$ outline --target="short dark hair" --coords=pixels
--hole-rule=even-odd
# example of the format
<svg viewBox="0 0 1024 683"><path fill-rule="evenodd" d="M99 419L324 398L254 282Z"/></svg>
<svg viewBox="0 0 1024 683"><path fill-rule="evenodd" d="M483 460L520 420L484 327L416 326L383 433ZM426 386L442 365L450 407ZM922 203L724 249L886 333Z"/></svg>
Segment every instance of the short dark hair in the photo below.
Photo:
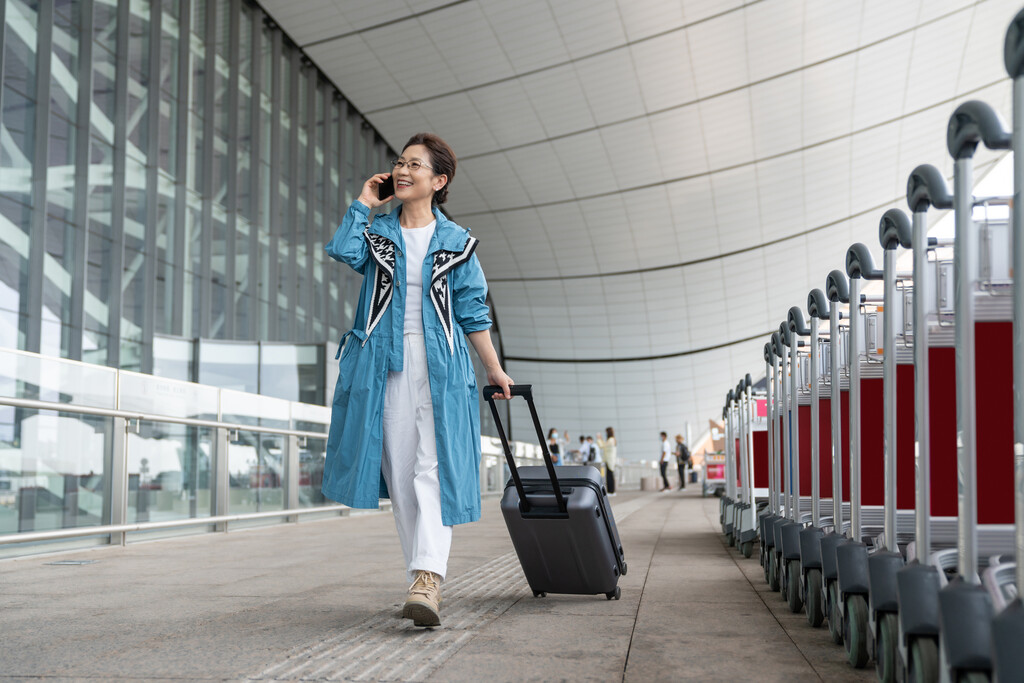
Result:
<svg viewBox="0 0 1024 683"><path fill-rule="evenodd" d="M661 433L660 431L660 436L663 437L667 438L667 433L663 431Z"/></svg>
<svg viewBox="0 0 1024 683"><path fill-rule="evenodd" d="M434 204L443 204L447 201L448 191L455 174L457 163L456 155L450 146L438 136L431 133L421 132L413 135L403 147L403 151L412 145L424 145L430 153L430 164L435 175L447 175L447 180L444 186L435 193L432 200Z"/></svg>

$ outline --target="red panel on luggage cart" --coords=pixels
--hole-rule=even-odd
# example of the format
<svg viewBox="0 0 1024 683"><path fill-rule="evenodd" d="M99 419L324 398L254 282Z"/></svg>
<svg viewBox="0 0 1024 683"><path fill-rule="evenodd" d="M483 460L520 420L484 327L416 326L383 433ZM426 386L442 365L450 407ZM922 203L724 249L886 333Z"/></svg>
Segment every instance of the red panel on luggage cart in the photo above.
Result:
<svg viewBox="0 0 1024 683"><path fill-rule="evenodd" d="M831 398L819 399L819 491L822 498L832 498L832 476L831 415Z"/></svg>
<svg viewBox="0 0 1024 683"><path fill-rule="evenodd" d="M1013 404L1012 376L1013 371L1012 322L976 322L976 356L975 361L977 422L977 484L978 522L982 524L1013 524L1014 518Z"/></svg>
<svg viewBox="0 0 1024 683"><path fill-rule="evenodd" d="M780 460L780 466L779 470L782 481L781 482L780 492L785 493L789 493L789 488L787 484L787 473L786 468L787 458L784 452L785 448L785 444L783 426L784 422L781 414L777 419L776 433L778 434L777 440L779 452L782 453Z"/></svg>
<svg viewBox="0 0 1024 683"><path fill-rule="evenodd" d="M735 443L735 454L736 460L735 469L737 485L740 486L742 485L741 476L741 463L740 440L736 438Z"/></svg>
<svg viewBox="0 0 1024 683"><path fill-rule="evenodd" d="M753 431L754 467L754 473L753 480L755 488L769 488L769 465L768 442L768 431Z"/></svg>
<svg viewBox="0 0 1024 683"><path fill-rule="evenodd" d="M914 432L915 428L915 381L913 364L897 364L896 370L897 398L896 414L897 468L897 509L913 510L915 506L915 494L916 480L914 452L915 448Z"/></svg>
<svg viewBox="0 0 1024 683"><path fill-rule="evenodd" d="M860 433L861 453L861 505L884 505L884 463L883 450L884 446L883 419L884 415L883 398L883 380L879 378L861 379L861 429Z"/></svg>
<svg viewBox="0 0 1024 683"><path fill-rule="evenodd" d="M849 390L840 391L840 418L841 438L842 460L841 464L843 477L842 478L842 500L845 502L850 502L850 443L849 439L850 431L850 399Z"/></svg>
<svg viewBox="0 0 1024 683"><path fill-rule="evenodd" d="M811 451L811 411L809 405L802 405L798 407L799 413L799 449L800 481L799 490L801 496L811 496L812 492Z"/></svg>
<svg viewBox="0 0 1024 683"><path fill-rule="evenodd" d="M929 377L929 430L931 515L943 517L958 517L958 496L956 442L956 394L955 349L951 347L928 347Z"/></svg>

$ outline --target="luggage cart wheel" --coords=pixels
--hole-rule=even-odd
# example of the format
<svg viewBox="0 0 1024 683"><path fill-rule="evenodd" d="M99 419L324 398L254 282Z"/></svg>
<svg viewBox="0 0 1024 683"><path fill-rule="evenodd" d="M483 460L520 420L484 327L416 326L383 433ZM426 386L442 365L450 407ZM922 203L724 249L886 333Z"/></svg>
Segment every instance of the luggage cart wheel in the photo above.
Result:
<svg viewBox="0 0 1024 683"><path fill-rule="evenodd" d="M726 543L729 547L733 546L733 534L728 532L725 536Z"/></svg>
<svg viewBox="0 0 1024 683"><path fill-rule="evenodd" d="M546 592L540 591L535 591L537 590L533 591L533 594L535 598L542 598L546 597Z"/></svg>
<svg viewBox="0 0 1024 683"><path fill-rule="evenodd" d="M920 681L935 681L939 679L939 656L937 643L934 638L925 636L914 638L910 645L908 672L907 680L915 682Z"/></svg>
<svg viewBox="0 0 1024 683"><path fill-rule="evenodd" d="M752 555L753 545L753 541L746 541L741 544L741 552L745 558L750 558Z"/></svg>
<svg viewBox="0 0 1024 683"><path fill-rule="evenodd" d="M806 580L806 611L807 621L810 626L817 628L821 626L824 621L825 615L822 606L822 574L820 569L816 568L808 569Z"/></svg>
<svg viewBox="0 0 1024 683"><path fill-rule="evenodd" d="M606 598L609 600L616 599L614 600L619 600L621 596L621 591L620 587L616 586L616 587L613 591L606 593Z"/></svg>
<svg viewBox="0 0 1024 683"><path fill-rule="evenodd" d="M772 591L779 591L780 589L778 565L776 552L772 551L769 558L768 575L768 582L769 586Z"/></svg>
<svg viewBox="0 0 1024 683"><path fill-rule="evenodd" d="M838 602L839 599L837 581L834 580L828 584L828 602L827 607L828 611L829 629L832 640L837 646L843 644L843 631L840 612ZM932 679L923 679L926 680L934 680Z"/></svg>
<svg viewBox="0 0 1024 683"><path fill-rule="evenodd" d="M897 679L896 670L896 664L898 645L898 616L894 613L885 613L881 615L875 649L876 665L876 673L880 683L896 683Z"/></svg>
<svg viewBox="0 0 1024 683"><path fill-rule="evenodd" d="M787 584L786 597L789 608L792 613L799 613L803 608L803 600L800 594L800 588L801 572L800 565L798 560L789 560L787 566Z"/></svg>
<svg viewBox="0 0 1024 683"><path fill-rule="evenodd" d="M843 635L849 664L855 668L860 669L865 667L868 661L867 639L868 635L868 623L867 604L864 596L860 594L854 594L846 598L846 608L844 612Z"/></svg>

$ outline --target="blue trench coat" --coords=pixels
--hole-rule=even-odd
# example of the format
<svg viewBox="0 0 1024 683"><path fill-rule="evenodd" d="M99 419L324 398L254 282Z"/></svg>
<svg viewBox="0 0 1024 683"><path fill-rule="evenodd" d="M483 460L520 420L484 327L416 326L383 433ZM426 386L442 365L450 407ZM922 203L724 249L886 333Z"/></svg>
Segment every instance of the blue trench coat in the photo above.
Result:
<svg viewBox="0 0 1024 683"><path fill-rule="evenodd" d="M388 371L402 371L406 281L405 245L399 222L400 207L388 214L378 214L371 226L368 222L369 209L358 200L352 204L331 241L325 246L328 255L364 275L353 329L344 335L339 346L339 376L334 395L322 491L328 498L356 508L377 508L379 498L389 496L380 470L383 447L383 411ZM423 323L430 390L433 406L441 496L442 523L451 525L475 521L480 517L479 467L481 458L478 390L465 334L490 328L486 281L475 250L478 241L435 208L436 225L423 266Z"/></svg>

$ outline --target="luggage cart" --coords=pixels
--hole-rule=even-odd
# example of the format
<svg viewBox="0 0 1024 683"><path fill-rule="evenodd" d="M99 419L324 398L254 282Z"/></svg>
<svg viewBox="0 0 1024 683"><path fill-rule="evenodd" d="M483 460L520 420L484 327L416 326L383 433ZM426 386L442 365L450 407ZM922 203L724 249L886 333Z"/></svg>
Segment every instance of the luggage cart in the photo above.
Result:
<svg viewBox="0 0 1024 683"><path fill-rule="evenodd" d="M792 405L790 385L791 366L789 362L788 341L790 335L787 324L783 322L773 337L776 343L776 354L779 368L776 383L778 390L777 430L780 435L779 443L777 471L783 503L783 513L775 522L771 531L774 537L769 569L769 585L772 590L781 592L785 584L783 553L783 530L786 526L795 522L795 503L793 494L792 459Z"/></svg>
<svg viewBox="0 0 1024 683"><path fill-rule="evenodd" d="M851 533L850 518L852 511L850 492L850 478L843 475L852 471L850 460L850 401L849 328L840 324L840 305L850 303L849 285L843 271L833 270L826 279L826 295L830 303L830 351L832 448L833 529L821 537L822 581L823 600L831 638L835 644L843 644L842 620L839 605L838 574L836 548L850 539L846 534Z"/></svg>
<svg viewBox="0 0 1024 683"><path fill-rule="evenodd" d="M767 464L764 476L767 481L767 499L766 504L758 516L759 560L764 570L765 582L769 582L767 554L768 542L774 543L773 538L765 532L777 517L780 508L775 477L775 407L774 403L776 392L774 385L775 378L774 363L774 344L770 340L764 346L766 400L765 405L766 441L765 445ZM760 479L754 484L760 487ZM755 471L755 478L759 475Z"/></svg>
<svg viewBox="0 0 1024 683"><path fill-rule="evenodd" d="M811 385L816 379L817 369L813 367L818 355L814 345L817 340L817 331L806 325L801 308L795 306L790 308L787 317L787 324L793 339L790 347L796 349L798 361L795 375L794 392L796 404L794 432L793 477L794 491L797 497L797 513L796 524L785 527L783 540L786 575L785 597L791 612L798 613L803 609L805 592L802 558L805 539L810 524L820 516L820 500L813 495L812 476L812 415L814 411L814 393L817 389ZM811 337L812 341L807 353L799 350L803 342L796 339L796 335Z"/></svg>
<svg viewBox="0 0 1024 683"><path fill-rule="evenodd" d="M857 242L848 249L846 257L846 270L849 277L850 321L850 471L851 523L849 540L836 546L837 578L834 614L842 625L843 642L849 663L856 668L863 668L868 662L868 598L869 588L868 548L863 541L865 529L861 514L867 504L874 505L882 501L867 497L862 489L862 472L881 472L881 447L876 441L881 439L881 371L870 358L866 342L874 333L874 329L868 330L862 310L860 279L880 279L882 274L875 266L866 245Z"/></svg>
<svg viewBox="0 0 1024 683"><path fill-rule="evenodd" d="M776 570L775 547L775 527L786 516L786 506L783 492L781 472L782 449L780 359L779 351L782 347L777 330L765 346L764 355L766 361L767 385L769 390L768 413L769 420L770 474L771 483L770 487L769 514L762 517L760 532L761 544L761 559L766 581L772 590L779 590Z"/></svg>
<svg viewBox="0 0 1024 683"><path fill-rule="evenodd" d="M805 612L809 626L820 627L825 617L822 584L821 540L825 532L823 527L833 523L833 500L821 498L821 489L829 490L832 476L831 447L831 400L830 393L829 339L819 337L820 320L829 316L828 302L823 290L815 289L809 293L807 301L811 337L810 350L810 468L812 515L811 525L800 532L801 594L805 604Z"/></svg>
<svg viewBox="0 0 1024 683"><path fill-rule="evenodd" d="M758 397L754 394L751 376L747 374L742 382L743 390L743 399L741 403L741 423L742 451L741 486L743 500L739 508L738 518L734 526L737 547L746 559L752 556L754 542L758 534L757 505L759 486L766 486L767 454L767 425L757 409Z"/></svg>
<svg viewBox="0 0 1024 683"><path fill-rule="evenodd" d="M723 411L726 429L724 474L725 482L725 492L720 501L720 520L727 545L733 546L733 533L734 509L737 502L736 497L736 475L735 468L738 446L738 440L734 422L736 394L735 389L731 389L727 394Z"/></svg>
<svg viewBox="0 0 1024 683"><path fill-rule="evenodd" d="M787 489L789 513L785 522L776 526L776 552L779 563L779 585L782 599L787 602L791 611L798 612L802 609L802 601L799 592L799 570L800 550L799 534L805 523L801 508L800 487L800 401L799 382L801 363L798 334L809 332L803 324L802 315L799 308L793 307L787 319L780 327L780 334L789 351L789 371L788 382L783 382L785 403L784 413L788 420L788 428L783 432L788 438L788 448L785 452L784 462L787 468L784 478ZM794 309L799 318L794 317Z"/></svg>
<svg viewBox="0 0 1024 683"><path fill-rule="evenodd" d="M993 604L988 592L980 585L978 523L983 518L990 523L1000 501L998 481L993 481L995 490L987 486L984 510L979 509L977 494L979 481L991 482L993 474L1000 471L1005 479L1011 470L1013 435L1003 443L1004 430L991 417L1002 418L999 400L1012 404L1012 392L1003 392L1009 384L992 365L1005 367L1012 359L1011 323L986 321L987 313L979 297L984 287L979 260L979 229L974 220L973 155L979 143L991 149L1008 149L1012 139L995 111L982 101L969 101L957 107L947 127L947 148L954 160L954 178L956 329L957 357L967 361L957 363L957 465L960 478L957 563L959 579L951 582L940 591L940 680L953 681L963 676L991 674ZM982 463L977 456L983 449L986 455ZM978 348L984 348L984 358L978 355ZM1010 353L1001 348L1006 344Z"/></svg>
<svg viewBox="0 0 1024 683"><path fill-rule="evenodd" d="M950 397L955 395L954 355L949 327L941 319L952 314L952 296L943 285L948 279L947 263L935 256L937 249L949 246L927 236L927 212L930 207L945 209L952 208L952 199L942 174L932 165L920 165L909 175L907 192L908 204L912 212L912 234L914 290L911 332L915 367L915 447L918 454L915 487L915 536L907 554L908 564L897 573L898 631L895 667L898 680L936 680L938 676L939 592L941 587L938 570L931 562L933 514L947 514L955 509L955 496L952 491L935 490L934 486L955 473L955 406Z"/></svg>
<svg viewBox="0 0 1024 683"><path fill-rule="evenodd" d="M912 294L908 278L904 278L903 297L898 301L898 276L896 272L896 252L899 247L910 248L912 232L911 222L900 209L889 209L882 217L879 227L879 237L883 252L883 341L884 517L883 533L868 558L869 578L868 612L869 658L875 659L878 678L884 683L895 683L898 622L897 574L905 563L901 548L911 540L898 532L897 524L899 508L912 510L914 453L913 448L914 372L912 351L905 347L905 329L902 318L906 309L903 298Z"/></svg>
<svg viewBox="0 0 1024 683"><path fill-rule="evenodd" d="M725 470L726 456L721 453L706 453L704 457L704 464L701 481L703 498L713 495L723 497L726 483ZM723 420L725 416L723 410Z"/></svg>
<svg viewBox="0 0 1024 683"><path fill-rule="evenodd" d="M1024 347L1021 337L1024 326L1024 279L1014 277L1013 290L1013 384L1019 389L1014 394L1013 410L1015 470L1014 505L1015 509L1014 568L1012 579L1015 583L1017 597L998 613L992 624L994 671L999 681L1010 681L1024 670L1024 609L1021 593L1024 589L1024 445L1024 398L1020 394L1019 388L1024 386ZM1024 212L1018 211L1021 192L1024 191L1024 10L1015 16L1007 32L1004 45L1004 62L1009 75L1013 80L1013 108L1012 145L1014 152L1014 195L1018 202L1011 214L1013 242L1013 271L1016 275L1024 271ZM995 584L1001 589L1000 581Z"/></svg>

